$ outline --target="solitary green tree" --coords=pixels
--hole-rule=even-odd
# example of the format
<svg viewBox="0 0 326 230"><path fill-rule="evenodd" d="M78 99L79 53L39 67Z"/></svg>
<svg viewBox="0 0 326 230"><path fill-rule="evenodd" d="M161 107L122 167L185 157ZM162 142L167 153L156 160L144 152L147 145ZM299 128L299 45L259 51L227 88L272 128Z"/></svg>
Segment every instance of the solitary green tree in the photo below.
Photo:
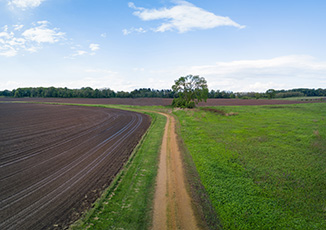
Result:
<svg viewBox="0 0 326 230"><path fill-rule="evenodd" d="M267 97L270 99L275 98L276 94L276 91L273 89L268 89L266 92Z"/></svg>
<svg viewBox="0 0 326 230"><path fill-rule="evenodd" d="M202 101L206 101L208 97L208 92L207 81L202 77L190 75L185 76L187 77L181 77L177 80L175 80L175 84L171 87L174 92L178 97L174 99L172 104L174 107L189 108L194 108L196 104L197 104Z"/></svg>

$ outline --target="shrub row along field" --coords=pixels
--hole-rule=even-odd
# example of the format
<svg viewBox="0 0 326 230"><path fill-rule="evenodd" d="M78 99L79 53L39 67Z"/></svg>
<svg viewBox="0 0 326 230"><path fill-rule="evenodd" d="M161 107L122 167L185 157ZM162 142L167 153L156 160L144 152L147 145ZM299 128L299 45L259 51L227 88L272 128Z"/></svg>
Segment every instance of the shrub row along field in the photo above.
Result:
<svg viewBox="0 0 326 230"><path fill-rule="evenodd" d="M91 206L101 193L110 183L128 159L132 151L150 125L150 120L149 116L137 113L111 109L53 105L29 104L9 104L1 103L0 108L0 188L0 198L1 202L0 209L0 229L36 229L55 228L62 229L80 217L80 213Z"/></svg>
<svg viewBox="0 0 326 230"><path fill-rule="evenodd" d="M224 229L326 229L326 115L326 103L314 104L279 105L269 106L238 106L202 108L198 110L179 110L174 112L179 119L181 127L181 135L193 159L203 184L212 201L214 207Z"/></svg>

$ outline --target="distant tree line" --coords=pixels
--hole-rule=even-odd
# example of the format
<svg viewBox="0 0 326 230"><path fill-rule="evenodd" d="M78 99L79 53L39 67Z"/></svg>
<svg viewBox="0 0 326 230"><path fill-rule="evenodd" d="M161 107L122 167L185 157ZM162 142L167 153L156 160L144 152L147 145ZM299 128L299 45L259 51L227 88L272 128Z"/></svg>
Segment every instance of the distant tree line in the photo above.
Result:
<svg viewBox="0 0 326 230"><path fill-rule="evenodd" d="M316 89L300 88L296 88L298 89L282 90L278 90L270 89L265 92L261 93L255 92L238 92L234 93L231 91L227 91L211 90L208 95L208 98L232 98L253 99L265 99L279 98L300 97L321 96L326 96L326 89L322 89L320 88Z"/></svg>
<svg viewBox="0 0 326 230"><path fill-rule="evenodd" d="M178 94L170 89L154 90L156 89L144 88L136 89L130 92L120 91L116 92L108 88L102 89L94 89L90 87L84 87L80 89L74 89L50 87L29 87L27 88L19 88L12 90L8 90L0 91L0 96L21 98L24 97L46 97L69 98L145 98L177 98ZM263 93L251 92L239 92L212 90L208 92L208 98L240 98L244 99L277 98L312 96L326 96L326 89L319 89L297 88L299 89L283 90L278 90L270 89Z"/></svg>
<svg viewBox="0 0 326 230"><path fill-rule="evenodd" d="M150 97L169 98L173 98L174 93L170 90L157 90L146 88L136 89L130 92L118 91L116 92L110 89L93 89L90 87L84 87L80 89L57 88L53 87L47 87L49 88L41 87L33 88L29 87L27 88L20 88L12 90L13 91L8 90L0 91L0 96L13 97L19 98L26 97L46 97L69 98L131 98Z"/></svg>

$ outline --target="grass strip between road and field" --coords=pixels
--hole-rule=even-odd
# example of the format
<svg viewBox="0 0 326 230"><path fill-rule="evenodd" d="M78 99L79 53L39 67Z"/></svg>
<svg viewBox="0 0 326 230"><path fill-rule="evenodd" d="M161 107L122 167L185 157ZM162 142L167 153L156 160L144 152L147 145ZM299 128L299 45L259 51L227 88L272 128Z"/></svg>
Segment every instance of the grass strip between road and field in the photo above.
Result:
<svg viewBox="0 0 326 230"><path fill-rule="evenodd" d="M326 103L317 103L315 104L275 105L265 106L237 106L202 108L194 110L178 110L173 113L178 117L181 127L181 137L190 153L198 171L200 179L211 200L224 229L326 229L326 173L325 169L326 161Z"/></svg>
<svg viewBox="0 0 326 230"><path fill-rule="evenodd" d="M152 222L152 203L154 195L159 156L166 119L164 116L151 112L144 112L152 117L152 123L149 129L139 144L134 151L128 162L99 200L95 204L93 208L71 227L72 230L81 229L148 229ZM123 109L129 109L122 106L108 106L96 105L100 107ZM138 109L132 109L134 112Z"/></svg>

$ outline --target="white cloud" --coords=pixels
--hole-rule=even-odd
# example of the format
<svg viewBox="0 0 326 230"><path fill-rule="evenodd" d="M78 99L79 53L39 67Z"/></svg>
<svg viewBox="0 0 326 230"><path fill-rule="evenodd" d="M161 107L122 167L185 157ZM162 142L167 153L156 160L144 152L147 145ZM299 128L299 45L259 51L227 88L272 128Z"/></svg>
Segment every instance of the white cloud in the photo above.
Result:
<svg viewBox="0 0 326 230"><path fill-rule="evenodd" d="M43 48L44 44L52 44L64 41L66 41L66 35L63 31L62 33L59 28L51 28L49 21L38 21L31 26L26 28L26 25L14 25L10 27L7 25L1 28L0 33L0 56L8 57L12 57L24 52L34 53ZM67 45L74 46L70 48L74 50L74 52L66 58L74 58L78 56L95 55L100 48L99 44L92 43L87 46L87 48L72 43L64 42L63 44Z"/></svg>
<svg viewBox="0 0 326 230"><path fill-rule="evenodd" d="M38 7L41 3L45 1L46 0L9 0L8 3L9 6L17 7L18 8L22 8L20 9L25 10L29 8L33 8Z"/></svg>
<svg viewBox="0 0 326 230"><path fill-rule="evenodd" d="M138 72L144 72L145 70L145 68L142 68L136 67L132 69L133 71Z"/></svg>
<svg viewBox="0 0 326 230"><path fill-rule="evenodd" d="M131 31L127 29L123 29L122 31L124 35L127 35L131 33Z"/></svg>
<svg viewBox="0 0 326 230"><path fill-rule="evenodd" d="M70 59L74 59L79 56L83 56L90 55L92 56L96 54L95 50L96 51L100 49L100 46L101 45L92 43L88 46L89 50L90 51L85 51L87 50L83 49L81 45L72 46L71 49L74 50L74 53L70 55L65 57L65 58Z"/></svg>
<svg viewBox="0 0 326 230"><path fill-rule="evenodd" d="M190 67L184 67L183 72L199 75L206 77L211 88L218 89L221 87L221 81L226 89L236 91L264 91L270 88L280 89L285 88L308 87L324 87L322 82L325 78L326 66L326 62L320 62L308 55L288 55L269 59L249 60L243 60L227 62L217 62L211 65L194 66Z"/></svg>
<svg viewBox="0 0 326 230"><path fill-rule="evenodd" d="M16 81L8 80L7 81L3 79L0 82L0 88L2 89L6 89L10 90L19 88L21 85L21 83Z"/></svg>
<svg viewBox="0 0 326 230"><path fill-rule="evenodd" d="M85 69L85 72L88 73L94 73L99 74L112 75L116 76L118 73L114 71L106 69L102 69L96 68L98 69L88 68L90 69Z"/></svg>
<svg viewBox="0 0 326 230"><path fill-rule="evenodd" d="M0 32L0 38L9 39L13 36L5 31L2 32Z"/></svg>
<svg viewBox="0 0 326 230"><path fill-rule="evenodd" d="M16 38L14 37L8 41L7 42L8 45L12 47L24 47L26 40L22 38Z"/></svg>
<svg viewBox="0 0 326 230"><path fill-rule="evenodd" d="M128 7L138 10L139 9L143 9L145 8L136 7L134 3L133 2L129 2L128 5Z"/></svg>
<svg viewBox="0 0 326 230"><path fill-rule="evenodd" d="M26 39L27 40L39 43L54 43L59 41L64 38L65 33L61 32L58 32L59 29L57 28L51 29L47 27L48 23L47 21L42 21L37 23L41 25L40 26L32 28L29 29L24 31L22 34Z"/></svg>
<svg viewBox="0 0 326 230"><path fill-rule="evenodd" d="M99 44L93 44L93 43L89 45L89 47L91 50L92 51L96 51L100 49Z"/></svg>
<svg viewBox="0 0 326 230"><path fill-rule="evenodd" d="M142 27L138 28L124 29L122 31L124 35L127 35L135 32L138 33L144 33L148 32L143 28Z"/></svg>
<svg viewBox="0 0 326 230"><path fill-rule="evenodd" d="M165 81L150 87L165 88L170 88L176 78L190 74L195 75L199 75L207 80L210 89L228 90L236 92L264 92L268 89L272 88L277 89L308 88L326 88L326 61L320 61L313 57L308 55L287 55L268 59L240 60L225 62L220 61L209 65L186 66L172 67L171 68L163 67L159 69L153 69L146 71L146 76L154 76L156 80L160 79Z"/></svg>
<svg viewBox="0 0 326 230"><path fill-rule="evenodd" d="M23 31L24 25L13 25L10 29L7 25L2 28L4 30L0 34L0 56L12 57L17 55L20 52L24 51L31 52L35 52L39 49L41 49L43 44L47 43L51 44L56 43L64 39L65 33L61 32L58 28L49 28L49 23L46 21L39 21L31 27Z"/></svg>
<svg viewBox="0 0 326 230"><path fill-rule="evenodd" d="M89 52L82 50L77 50L73 55L72 53L72 57L79 56L81 56L86 54Z"/></svg>
<svg viewBox="0 0 326 230"><path fill-rule="evenodd" d="M87 86L100 89L105 88L109 88L116 91L130 91L135 89L135 83L131 82L124 78L120 73L113 71L109 69L101 68L87 68L85 69L81 69L78 75L79 77L74 80L61 83L60 84L65 87L72 88L79 88Z"/></svg>
<svg viewBox="0 0 326 230"><path fill-rule="evenodd" d="M25 26L23 25L15 25L13 26L15 31L19 31Z"/></svg>
<svg viewBox="0 0 326 230"><path fill-rule="evenodd" d="M5 47L0 47L0 56L11 57L12 57L17 55L17 51L11 47L7 46L3 46Z"/></svg>
<svg viewBox="0 0 326 230"><path fill-rule="evenodd" d="M31 53L34 53L38 51L38 47L32 46L33 47L26 48L26 52L27 51Z"/></svg>
<svg viewBox="0 0 326 230"><path fill-rule="evenodd" d="M278 76L283 75L290 75L299 70L304 72L311 71L317 72L321 74L324 71L326 71L326 63L316 62L314 58L310 56L306 55L290 55L288 56L283 56L270 59L250 60L244 60L228 62L218 62L212 65L196 66L191 67L191 71L200 72L204 74L212 75L210 74L219 75L232 74L236 75L240 72L249 76L262 75L274 75Z"/></svg>
<svg viewBox="0 0 326 230"><path fill-rule="evenodd" d="M268 89L282 89L286 88L286 84L282 83L278 83L271 81L267 82L256 82L248 85L246 90L244 91L251 92L261 92L266 91ZM265 88L266 90L264 90Z"/></svg>
<svg viewBox="0 0 326 230"><path fill-rule="evenodd" d="M153 31L158 32L172 31L176 30L181 33L197 29L210 29L215 28L221 26L231 26L236 27L241 29L245 27L233 21L228 17L219 16L198 7L188 2L184 1L177 1L177 5L171 8L152 9L148 9L140 7L136 7L134 3L130 2L128 6L133 9L136 10L133 14L141 19L145 21L158 20L165 20L162 24L156 28L153 29Z"/></svg>
<svg viewBox="0 0 326 230"><path fill-rule="evenodd" d="M47 21L45 20L41 21L37 21L36 24L45 25L51 24Z"/></svg>

